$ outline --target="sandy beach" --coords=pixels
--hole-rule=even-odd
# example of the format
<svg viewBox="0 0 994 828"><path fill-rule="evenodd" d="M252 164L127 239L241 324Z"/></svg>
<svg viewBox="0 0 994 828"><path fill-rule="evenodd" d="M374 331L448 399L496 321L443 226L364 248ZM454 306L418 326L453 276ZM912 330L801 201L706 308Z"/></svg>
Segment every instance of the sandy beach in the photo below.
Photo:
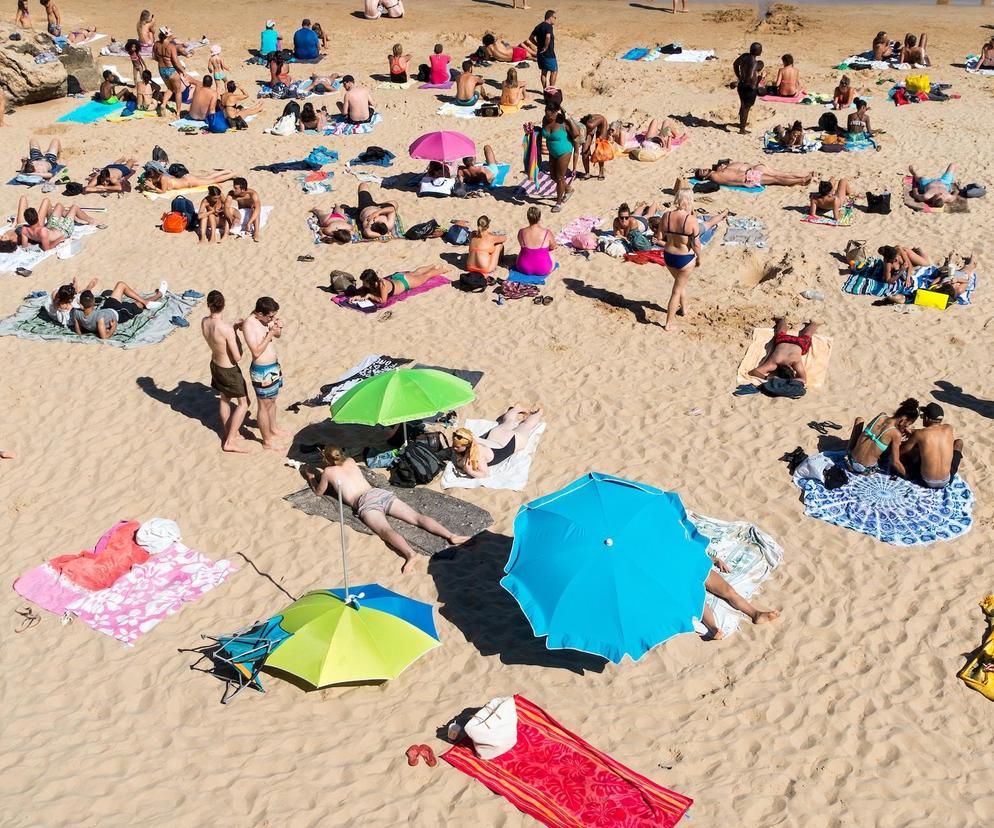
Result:
<svg viewBox="0 0 994 828"><path fill-rule="evenodd" d="M723 157L849 179L856 193L894 191L891 215L859 214L848 229L803 224L808 188L771 187L757 195L722 190L697 203L766 222L768 249L750 252L712 242L688 288L688 313L677 333L661 329L672 281L665 268L558 251L549 307L444 289L397 304L388 319L339 309L322 290L330 270L394 272L451 259L458 250L439 241L315 246L305 221L310 206L355 202L355 182L343 163L372 143L397 153L390 174L423 170L406 152L413 138L432 129L461 130L521 173L521 123L542 118L540 107L494 119L444 119L434 92L372 90L383 120L371 134L350 137L264 134L284 105L272 100L244 133L185 136L154 119L122 124L55 124L57 118L83 101L59 100L17 109L0 132L10 174L31 137L60 137L73 179L126 154L145 162L156 144L193 170L232 167L274 208L259 244L243 237L212 246L161 232L156 225L169 203L129 195L69 200L107 208L101 229L72 260L47 260L29 277L0 275L0 316L12 315L27 293L79 279L223 291L232 318L248 315L258 295L276 297L286 327L278 347L286 379L277 414L297 446L327 439L327 406L286 411L371 353L485 373L462 417L494 417L512 402L543 404L548 422L524 492L473 489L448 492L490 511L494 526L453 558L406 576L377 537L348 532L351 579L378 583L436 606L441 645L386 685L303 690L275 677L222 708L220 682L189 668L202 633L224 633L271 614L310 589L341 586L338 527L282 501L304 484L279 455L250 442L246 457L221 454L199 304L190 323L153 347L131 350L0 337L0 446L19 455L0 464L0 519L5 539L0 694L4 711L0 823L23 826L516 826L536 823L477 782L448 766L408 768L403 751L413 742L448 747L436 734L454 715L497 696L520 692L594 745L657 783L694 798L689 826L841 828L984 825L994 805L991 705L954 678L984 629L977 602L994 587L984 545L992 524L994 381L991 374L992 199L973 200L966 215L925 215L902 207L898 193L909 162L931 176L955 160L965 181L994 182L994 80L955 67L992 35L993 10L967 7L802 7L798 26L754 29L743 7L691 4L691 14L672 16L667 1L556 3L560 87L572 111L635 121L654 115L698 117L687 143L659 162L610 161L605 181L583 181L558 216L543 202L543 223L556 232L577 216L613 217L619 203L663 199L678 177ZM721 643L680 635L633 662L604 666L582 655L547 651L499 582L519 506L593 469L673 490L697 514L754 523L781 543L785 558L754 602L783 611L777 624L743 627ZM908 396L940 402L966 448L961 473L976 494L973 530L952 542L901 548L808 517L780 457L799 445L811 453L846 438L854 418L889 411ZM21 598L9 587L20 574L55 556L87 549L117 519L176 519L187 545L241 567L227 581L155 628L133 648L45 612L36 628L14 635ZM731 61L759 39L769 66L790 51L808 91L832 93L843 57L868 49L877 30L929 32L930 79L949 84L960 99L894 108L877 80L907 73L864 71L880 152L763 156L762 130L798 118L813 127L822 108L757 103L749 137L723 127L737 116ZM323 23L331 52L316 71L349 72L371 87L397 41L422 64L437 41L459 61L489 28L516 44L540 21L542 9L514 10L492 0L411 0L404 20L356 18L357 4L337 1L278 9L285 39L305 16ZM944 311L871 306L870 297L843 295L838 254L848 239L922 247L931 257L974 251L981 265L973 304ZM820 319L834 346L826 383L797 401L731 395L752 330L779 316ZM155 12L177 35L221 43L233 78L252 90L266 70L243 62L274 5L251 0L235 10L180 0ZM487 216L512 234L525 224L525 206L503 198L431 200L391 189L406 223ZM252 172L255 165L300 158L320 144L339 152L332 195L305 195L291 173ZM86 5L64 0L63 18L124 39L133 36L138 7L116 0ZM718 60L700 64L620 62L625 50L671 41L717 52ZM22 191L35 203L40 190L3 186L3 215L12 215ZM535 63L521 73L532 101L541 93ZM824 438L807 424L827 419L845 426ZM97 58L129 76L128 58ZM493 64L481 74L500 82L507 65ZM205 49L189 65L204 71Z"/></svg>

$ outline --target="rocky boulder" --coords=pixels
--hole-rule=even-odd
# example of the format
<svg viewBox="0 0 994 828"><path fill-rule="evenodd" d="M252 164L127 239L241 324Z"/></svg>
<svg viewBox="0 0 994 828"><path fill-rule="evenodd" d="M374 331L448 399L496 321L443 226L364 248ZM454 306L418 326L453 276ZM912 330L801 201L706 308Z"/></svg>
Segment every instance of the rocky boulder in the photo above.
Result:
<svg viewBox="0 0 994 828"><path fill-rule="evenodd" d="M68 76L76 78L83 92L90 93L98 91L102 79L100 70L95 62L93 53L89 46L81 46L67 45L59 56L60 61L67 71Z"/></svg>
<svg viewBox="0 0 994 828"><path fill-rule="evenodd" d="M0 27L0 83L11 101L20 104L43 101L67 95L67 70L58 59L38 64L35 59L37 55L47 52L55 53L54 44L50 36L28 30ZM9 35L15 31L21 35L21 40L10 40Z"/></svg>

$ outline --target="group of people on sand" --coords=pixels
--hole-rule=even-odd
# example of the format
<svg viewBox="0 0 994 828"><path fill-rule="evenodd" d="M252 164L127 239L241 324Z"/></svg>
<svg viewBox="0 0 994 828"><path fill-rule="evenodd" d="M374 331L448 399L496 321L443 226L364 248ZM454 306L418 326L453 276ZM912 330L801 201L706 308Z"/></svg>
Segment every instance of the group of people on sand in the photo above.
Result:
<svg viewBox="0 0 994 828"><path fill-rule="evenodd" d="M49 321L69 329L79 336L92 335L102 339L109 339L114 336L119 326L131 321L147 311L156 310L163 305L168 289L168 283L163 280L155 290L144 296L126 282L118 280L112 289L99 296L93 292L98 280L93 280L80 292L78 282L74 279L71 283L63 285L52 291L44 312Z"/></svg>

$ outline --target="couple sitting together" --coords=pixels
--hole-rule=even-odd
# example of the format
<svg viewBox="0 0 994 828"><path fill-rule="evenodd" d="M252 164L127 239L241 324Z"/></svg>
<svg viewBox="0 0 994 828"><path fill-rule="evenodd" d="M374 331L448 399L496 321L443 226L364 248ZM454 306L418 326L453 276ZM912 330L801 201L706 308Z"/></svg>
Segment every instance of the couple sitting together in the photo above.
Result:
<svg viewBox="0 0 994 828"><path fill-rule="evenodd" d="M914 275L917 268L930 266L932 262L920 247L909 248L902 246L886 246L879 247L878 252L883 262L881 281L898 286L899 292L885 297L876 304L905 304L914 293L918 286ZM976 259L973 253L963 257L950 251L943 264L935 273L933 280L928 286L927 290L947 294L951 304L967 291L970 281L970 272L975 271Z"/></svg>
<svg viewBox="0 0 994 828"><path fill-rule="evenodd" d="M519 249L514 269L524 275L543 277L550 275L556 267L552 254L557 246L553 233L540 224L541 210L533 205L527 212L528 226L520 229L517 234ZM501 264L508 236L490 231L490 217L480 216L477 221L477 229L469 234L466 270L486 276L492 276ZM465 222L456 222L465 226Z"/></svg>
<svg viewBox="0 0 994 828"><path fill-rule="evenodd" d="M49 320L73 331L78 335L92 334L101 339L110 339L116 333L118 326L130 321L146 311L156 310L162 306L168 289L167 281L161 282L158 289L147 297L143 297L125 282L119 280L98 307L93 289L97 283L94 278L82 292L77 293L78 286L76 281L60 287L51 293L51 302L44 308Z"/></svg>

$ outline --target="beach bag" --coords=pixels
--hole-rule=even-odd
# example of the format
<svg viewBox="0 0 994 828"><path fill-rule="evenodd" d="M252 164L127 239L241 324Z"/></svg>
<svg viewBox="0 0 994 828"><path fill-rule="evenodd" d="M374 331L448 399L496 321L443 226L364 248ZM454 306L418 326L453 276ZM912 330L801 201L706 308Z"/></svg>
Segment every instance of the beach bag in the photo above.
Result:
<svg viewBox="0 0 994 828"><path fill-rule="evenodd" d="M398 456L390 471L390 484L402 488L413 488L418 485L425 485L433 481L441 471L443 465L435 454L427 445L416 443L409 443Z"/></svg>
<svg viewBox="0 0 994 828"><path fill-rule="evenodd" d="M931 307L943 310L947 308L950 303L951 298L949 294L944 292L925 289L917 289L914 294L913 304L926 307Z"/></svg>
<svg viewBox="0 0 994 828"><path fill-rule="evenodd" d="M818 127L824 132L833 134L837 132L838 128L838 118L833 112L824 112L820 117L818 123Z"/></svg>
<svg viewBox="0 0 994 828"><path fill-rule="evenodd" d="M867 213L873 213L885 215L891 213L891 195L889 192L881 194L875 194L868 192L866 193L867 203Z"/></svg>
<svg viewBox="0 0 994 828"><path fill-rule="evenodd" d="M860 262L865 261L868 257L865 245L867 240L854 240L850 239L847 244L844 251L844 256L851 266L856 262Z"/></svg>
<svg viewBox="0 0 994 828"><path fill-rule="evenodd" d="M499 117L503 114L500 105L496 103L491 103L489 102L484 104L477 110L476 115L479 117Z"/></svg>
<svg viewBox="0 0 994 828"><path fill-rule="evenodd" d="M445 233L443 237L443 241L455 245L467 245L470 235L470 231L466 227L453 223Z"/></svg>
<svg viewBox="0 0 994 828"><path fill-rule="evenodd" d="M967 184L959 193L965 198L975 198L984 197L986 194L986 188L982 185L975 183Z"/></svg>
<svg viewBox="0 0 994 828"><path fill-rule="evenodd" d="M64 195L72 197L83 194L84 188L83 184L76 182L68 182L63 192Z"/></svg>
<svg viewBox="0 0 994 828"><path fill-rule="evenodd" d="M180 163L173 163L168 166L167 170L167 174L172 177L181 178L189 175L189 171L187 167Z"/></svg>
<svg viewBox="0 0 994 828"><path fill-rule="evenodd" d="M614 159L614 152L609 142L605 139L597 138L594 144L593 150L590 157L592 162L598 163L610 161Z"/></svg>
<svg viewBox="0 0 994 828"><path fill-rule="evenodd" d="M818 454L806 458L797 466L793 473L795 478L799 480L809 479L824 483L825 475L829 468L833 467L833 463L832 459L824 454Z"/></svg>
<svg viewBox="0 0 994 828"><path fill-rule="evenodd" d="M291 114L281 116L270 130L271 134L283 136L291 135L296 132L296 118Z"/></svg>
<svg viewBox="0 0 994 828"><path fill-rule="evenodd" d="M452 193L455 182L455 178L439 178L433 179L426 177L421 179L418 190L418 195L423 196L446 197L452 195Z"/></svg>
<svg viewBox="0 0 994 828"><path fill-rule="evenodd" d="M456 285L459 289L468 293L479 293L484 292L487 286L486 278L481 274L473 272L462 273Z"/></svg>
<svg viewBox="0 0 994 828"><path fill-rule="evenodd" d="M718 192L720 189L720 185L713 181L709 180L706 180L693 184L693 192L700 194L708 194Z"/></svg>
<svg viewBox="0 0 994 828"><path fill-rule="evenodd" d="M613 239L604 239L603 252L614 258L623 258L629 252L628 247L623 240L615 238Z"/></svg>
<svg viewBox="0 0 994 828"><path fill-rule="evenodd" d="M591 232L585 233L579 233L571 239L571 246L576 250L597 250L597 237Z"/></svg>
<svg viewBox="0 0 994 828"><path fill-rule="evenodd" d="M846 472L838 466L833 465L825 471L823 483L826 489L830 491L843 487L849 482L849 478Z"/></svg>
<svg viewBox="0 0 994 828"><path fill-rule="evenodd" d="M650 142L631 153L632 157L641 162L654 162L662 159L667 154L661 145Z"/></svg>
<svg viewBox="0 0 994 828"><path fill-rule="evenodd" d="M430 82L430 66L427 64L420 64L416 78L419 82L426 83Z"/></svg>
<svg viewBox="0 0 994 828"><path fill-rule="evenodd" d="M551 103L554 103L560 106L562 105L563 97L561 90L550 86L543 91L543 102L546 107Z"/></svg>
<svg viewBox="0 0 994 828"><path fill-rule="evenodd" d="M403 237L408 240L425 240L433 235L439 228L438 222L433 219L417 224L408 229Z"/></svg>
<svg viewBox="0 0 994 828"><path fill-rule="evenodd" d="M470 738L477 754L481 759L492 760L505 753L515 746L517 739L517 715L514 697L496 697L482 708L468 721L464 729L465 734Z"/></svg>
<svg viewBox="0 0 994 828"><path fill-rule="evenodd" d="M332 270L330 273L330 286L333 292L338 295L345 294L351 288L355 286L356 280L354 276L347 272L339 270Z"/></svg>
<svg viewBox="0 0 994 828"><path fill-rule="evenodd" d="M908 92L917 93L922 93L929 94L931 87L930 79L928 75L917 75L907 76L905 80L905 88Z"/></svg>
<svg viewBox="0 0 994 828"><path fill-rule="evenodd" d="M186 231L187 227L187 219L184 214L177 212L169 212L164 215L162 219L162 231L169 233L182 233Z"/></svg>
<svg viewBox="0 0 994 828"><path fill-rule="evenodd" d="M651 237L642 231L636 230L631 230L628 234L628 239L634 251L646 251L652 249L652 244Z"/></svg>
<svg viewBox="0 0 994 828"><path fill-rule="evenodd" d="M977 691L990 700L994 701L994 595L988 595L980 602L980 606L987 619L987 628L982 645L976 650L967 655L967 662L957 675L968 687Z"/></svg>
<svg viewBox="0 0 994 828"><path fill-rule="evenodd" d="M172 199L170 207L170 211L183 215L186 220L186 226L193 227L197 224L197 211L195 206L190 200L183 196L178 196Z"/></svg>
<svg viewBox="0 0 994 828"><path fill-rule="evenodd" d="M447 437L444 432L438 431L424 431L412 437L414 438L410 442L425 446L441 461L451 458L451 448Z"/></svg>
<svg viewBox="0 0 994 828"><path fill-rule="evenodd" d="M217 110L207 118L208 132L218 134L226 132L228 128L227 120L224 114L223 110Z"/></svg>

